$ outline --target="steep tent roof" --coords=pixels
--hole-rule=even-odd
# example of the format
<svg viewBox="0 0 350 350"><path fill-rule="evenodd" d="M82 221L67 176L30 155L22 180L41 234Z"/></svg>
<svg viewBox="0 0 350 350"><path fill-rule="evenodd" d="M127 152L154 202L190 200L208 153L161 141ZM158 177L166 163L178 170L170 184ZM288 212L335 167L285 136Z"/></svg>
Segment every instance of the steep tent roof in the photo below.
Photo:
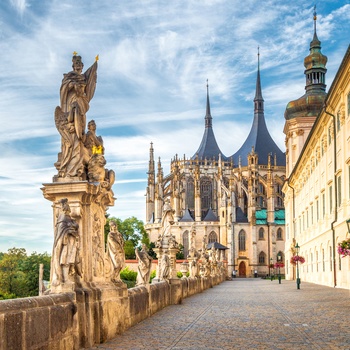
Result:
<svg viewBox="0 0 350 350"><path fill-rule="evenodd" d="M190 213L189 209L186 209L184 214L182 218L178 221L181 222L192 222L194 221Z"/></svg>
<svg viewBox="0 0 350 350"><path fill-rule="evenodd" d="M258 68L256 86L256 94L254 100L254 117L252 126L249 135L239 150L234 154L232 156L234 163L237 167L240 163L243 166L247 166L247 157L250 152L251 154L252 148L258 155L258 164L262 164L264 165L268 164L268 158L269 154L276 158L277 165L285 166L286 162L284 154L273 140L266 126L264 114L264 100L262 96L259 61L258 58ZM258 57L259 59L259 52Z"/></svg>
<svg viewBox="0 0 350 350"><path fill-rule="evenodd" d="M227 157L223 155L216 141L212 126L212 118L210 110L209 94L208 85L207 83L207 101L206 108L205 125L205 129L203 137L200 145L196 153L192 157L193 160L197 158L197 154L199 159L218 159L221 153L221 160L228 161Z"/></svg>
<svg viewBox="0 0 350 350"><path fill-rule="evenodd" d="M211 208L210 208L207 213L204 219L202 220L205 221L211 221L211 222L215 221L219 221L217 216L216 216Z"/></svg>

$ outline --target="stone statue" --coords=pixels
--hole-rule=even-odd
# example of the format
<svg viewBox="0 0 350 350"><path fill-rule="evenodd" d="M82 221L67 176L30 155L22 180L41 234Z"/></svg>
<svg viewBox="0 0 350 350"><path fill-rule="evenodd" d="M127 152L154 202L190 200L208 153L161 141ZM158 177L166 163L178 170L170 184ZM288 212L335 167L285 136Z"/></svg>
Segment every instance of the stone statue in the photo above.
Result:
<svg viewBox="0 0 350 350"><path fill-rule="evenodd" d="M190 234L190 248L196 249L195 248L195 243L196 233L196 229L195 224L192 224Z"/></svg>
<svg viewBox="0 0 350 350"><path fill-rule="evenodd" d="M70 215L71 210L68 204L68 200L65 198L60 200L61 208L61 212L58 217L56 222L54 244L52 258L53 269L52 286L56 286L69 281L74 282L74 278L69 277L77 275L82 276L80 265L79 248L79 225Z"/></svg>
<svg viewBox="0 0 350 350"><path fill-rule="evenodd" d="M142 248L140 252L136 247L135 252L135 254L138 261L138 271L136 283L136 286L144 285L149 284L150 275L151 271L152 263L152 257L150 257L147 251L147 248L145 244L142 244Z"/></svg>
<svg viewBox="0 0 350 350"><path fill-rule="evenodd" d="M162 236L170 236L171 225L174 224L174 220L173 213L174 212L171 207L169 200L167 200L164 205L163 208L163 212L162 219L161 224L162 222Z"/></svg>
<svg viewBox="0 0 350 350"><path fill-rule="evenodd" d="M75 53L72 59L73 64L72 65L73 71L70 72L64 75L60 91L60 96L61 108L63 112L68 114L68 122L73 123L76 135L77 135L78 139L82 139L85 133L86 123L86 113L89 109L89 101L93 98L96 86L97 72L97 58L93 65L83 74L82 71L84 66L80 56Z"/></svg>
<svg viewBox="0 0 350 350"><path fill-rule="evenodd" d="M159 276L160 280L167 280L170 276L170 259L167 252L165 252L162 257L161 259L160 266L160 272Z"/></svg>
<svg viewBox="0 0 350 350"><path fill-rule="evenodd" d="M125 265L124 241L122 234L118 231L116 222L112 220L109 221L110 231L107 237L107 254L110 261L112 269L111 280L116 283L121 282L120 276L120 272Z"/></svg>
<svg viewBox="0 0 350 350"><path fill-rule="evenodd" d="M94 153L104 154L103 140L101 136L96 136L96 124L94 120L90 120L88 124L88 132L87 132L84 144L88 151L90 158Z"/></svg>
<svg viewBox="0 0 350 350"><path fill-rule="evenodd" d="M55 124L61 136L61 151L58 156L58 161L54 164L58 170L58 178L70 178L77 177L81 180L85 180L85 167L89 159L88 151L84 144L86 137L85 133L86 123L86 113L89 109L89 103L94 94L96 85L97 69L97 56L95 63L84 73L82 73L83 65L81 58L75 52L72 59L73 65L73 71L65 74L61 84L60 95L60 106L56 107L55 114Z"/></svg>

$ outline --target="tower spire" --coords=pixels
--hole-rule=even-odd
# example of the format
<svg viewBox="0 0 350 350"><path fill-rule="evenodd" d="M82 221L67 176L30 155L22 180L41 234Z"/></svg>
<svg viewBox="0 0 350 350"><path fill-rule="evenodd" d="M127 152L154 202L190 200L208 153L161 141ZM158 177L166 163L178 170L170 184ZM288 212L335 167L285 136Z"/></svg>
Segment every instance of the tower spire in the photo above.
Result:
<svg viewBox="0 0 350 350"><path fill-rule="evenodd" d="M314 36L316 35L317 37L316 30L316 24L317 18L316 7L316 3L314 6L313 18L314 20Z"/></svg>
<svg viewBox="0 0 350 350"><path fill-rule="evenodd" d="M254 111L255 113L262 112L263 114L264 106L264 100L262 96L261 84L260 75L260 58L259 45L258 48L258 54L257 52L258 60L258 67L256 85L256 92L254 100Z"/></svg>
<svg viewBox="0 0 350 350"><path fill-rule="evenodd" d="M211 128L212 126L212 118L210 110L209 92L208 78L207 80L207 86L206 84L207 90L207 97L206 110L205 123L205 127L207 128Z"/></svg>

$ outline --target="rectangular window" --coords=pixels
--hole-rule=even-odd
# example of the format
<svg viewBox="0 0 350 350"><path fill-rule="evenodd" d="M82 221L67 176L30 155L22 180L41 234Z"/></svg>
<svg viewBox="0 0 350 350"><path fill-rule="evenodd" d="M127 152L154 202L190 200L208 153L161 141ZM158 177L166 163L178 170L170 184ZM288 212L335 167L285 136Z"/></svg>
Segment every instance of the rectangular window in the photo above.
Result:
<svg viewBox="0 0 350 350"><path fill-rule="evenodd" d="M330 267L330 271L332 271L332 247L329 247L329 257Z"/></svg>
<svg viewBox="0 0 350 350"><path fill-rule="evenodd" d="M325 256L324 249L322 249L322 260L323 272L325 272Z"/></svg>
<svg viewBox="0 0 350 350"><path fill-rule="evenodd" d="M330 128L329 126L328 131L328 145L330 145L332 140L331 126Z"/></svg>
<svg viewBox="0 0 350 350"><path fill-rule="evenodd" d="M316 220L318 223L319 217L319 200L317 200L316 203Z"/></svg>
<svg viewBox="0 0 350 350"><path fill-rule="evenodd" d="M307 208L306 213L306 223L307 227L306 225L307 229L309 226L309 211Z"/></svg>
<svg viewBox="0 0 350 350"><path fill-rule="evenodd" d="M310 208L311 220L311 224L312 226L314 222L312 221L314 221L313 210L313 206L312 204Z"/></svg>
<svg viewBox="0 0 350 350"><path fill-rule="evenodd" d="M337 114L337 120L336 118L337 128L337 132L339 132L341 127L340 118L340 110Z"/></svg>
<svg viewBox="0 0 350 350"><path fill-rule="evenodd" d="M332 186L333 185L329 186L329 212L331 213L333 208L333 204L332 191Z"/></svg>
<svg viewBox="0 0 350 350"><path fill-rule="evenodd" d="M324 219L325 213L325 193L323 193L322 196L322 216Z"/></svg>
<svg viewBox="0 0 350 350"><path fill-rule="evenodd" d="M337 201L338 203L337 202L338 209L340 207L342 199L341 182L341 176L338 176L337 181L337 189L338 195Z"/></svg>

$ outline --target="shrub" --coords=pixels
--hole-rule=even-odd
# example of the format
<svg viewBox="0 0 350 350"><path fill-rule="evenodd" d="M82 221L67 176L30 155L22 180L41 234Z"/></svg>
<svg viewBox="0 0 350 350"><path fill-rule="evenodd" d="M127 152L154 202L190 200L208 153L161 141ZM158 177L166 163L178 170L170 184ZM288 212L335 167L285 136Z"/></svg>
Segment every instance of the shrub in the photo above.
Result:
<svg viewBox="0 0 350 350"><path fill-rule="evenodd" d="M137 274L137 272L131 270L127 267L126 267L120 272L120 276L123 281L132 281L136 282Z"/></svg>
<svg viewBox="0 0 350 350"><path fill-rule="evenodd" d="M152 281L156 276L156 270L153 270L150 275L150 284Z"/></svg>

